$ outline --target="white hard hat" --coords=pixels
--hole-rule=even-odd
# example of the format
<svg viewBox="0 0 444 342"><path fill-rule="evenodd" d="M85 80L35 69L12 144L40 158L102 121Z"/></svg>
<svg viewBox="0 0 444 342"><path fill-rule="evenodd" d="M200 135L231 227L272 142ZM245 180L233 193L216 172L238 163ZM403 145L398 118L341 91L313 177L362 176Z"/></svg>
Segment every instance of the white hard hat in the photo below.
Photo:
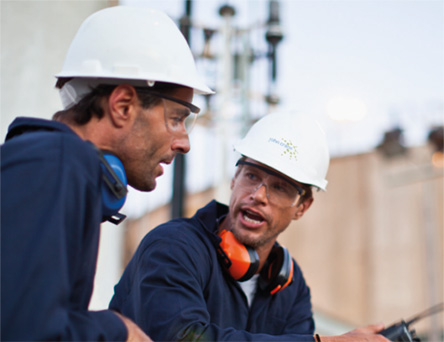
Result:
<svg viewBox="0 0 444 342"><path fill-rule="evenodd" d="M299 115L293 112L276 112L263 117L252 126L245 137L233 147L241 154L255 160L276 170L298 182L314 186L325 191L327 184L326 176L329 164L329 153L325 133L316 121L306 116Z"/></svg>
<svg viewBox="0 0 444 342"><path fill-rule="evenodd" d="M117 82L121 80L131 83L130 81L143 81L145 86L160 82L172 83L192 88L198 94L210 94L214 93L198 76L193 56L189 47L184 37L172 19L162 12L157 10L144 8L136 8L125 6L117 6L101 10L88 17L81 25L69 48L62 70L55 77L60 78L71 78L102 79Z"/></svg>

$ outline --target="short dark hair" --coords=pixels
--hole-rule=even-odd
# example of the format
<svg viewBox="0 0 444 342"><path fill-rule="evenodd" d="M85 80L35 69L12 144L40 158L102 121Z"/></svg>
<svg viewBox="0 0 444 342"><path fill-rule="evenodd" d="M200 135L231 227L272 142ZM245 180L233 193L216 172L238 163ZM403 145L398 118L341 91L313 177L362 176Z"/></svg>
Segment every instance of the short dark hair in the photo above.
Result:
<svg viewBox="0 0 444 342"><path fill-rule="evenodd" d="M56 112L53 116L54 120L60 119L66 117L73 121L79 125L83 125L90 121L92 117L96 116L99 120L103 117L104 113L102 105L102 100L107 99L118 85L110 85L102 84L94 88L76 104L70 108ZM140 91L138 87L133 87L135 88L142 107L146 109L151 107L159 103L161 99L145 91ZM156 92L171 92L181 86L176 84L157 82L153 87L149 88ZM56 85L57 88L61 88L66 83L66 79L63 83L59 80Z"/></svg>
<svg viewBox="0 0 444 342"><path fill-rule="evenodd" d="M304 195L301 198L302 203L303 201L311 199L313 196L313 186L304 183L300 183L305 191Z"/></svg>

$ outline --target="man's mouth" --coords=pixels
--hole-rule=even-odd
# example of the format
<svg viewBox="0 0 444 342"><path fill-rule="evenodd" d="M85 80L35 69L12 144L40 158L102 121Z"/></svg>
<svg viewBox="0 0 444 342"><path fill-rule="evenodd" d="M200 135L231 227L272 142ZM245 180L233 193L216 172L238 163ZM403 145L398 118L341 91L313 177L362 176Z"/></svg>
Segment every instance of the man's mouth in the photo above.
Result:
<svg viewBox="0 0 444 342"><path fill-rule="evenodd" d="M160 163L163 163L167 165L170 165L174 159L174 157L174 156L167 159L162 160Z"/></svg>
<svg viewBox="0 0 444 342"><path fill-rule="evenodd" d="M164 169L162 165L162 164L166 165L170 165L174 159L174 156L167 159L164 159L159 162L159 164L158 164L161 170L159 175L155 177L158 177L164 174Z"/></svg>
<svg viewBox="0 0 444 342"><path fill-rule="evenodd" d="M253 224L258 225L264 222L264 218L259 214L250 210L246 209L248 210L242 210L242 216L245 221Z"/></svg>

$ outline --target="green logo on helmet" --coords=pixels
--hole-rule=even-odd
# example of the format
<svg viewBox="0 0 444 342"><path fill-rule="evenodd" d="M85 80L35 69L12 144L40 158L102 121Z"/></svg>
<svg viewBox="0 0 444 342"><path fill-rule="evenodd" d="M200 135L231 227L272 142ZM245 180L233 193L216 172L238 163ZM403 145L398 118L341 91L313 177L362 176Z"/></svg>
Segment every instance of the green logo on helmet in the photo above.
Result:
<svg viewBox="0 0 444 342"><path fill-rule="evenodd" d="M293 160L297 160L297 147L290 141L282 138L282 140L285 144L285 149L282 153L281 156L288 156L290 160L295 159Z"/></svg>
<svg viewBox="0 0 444 342"><path fill-rule="evenodd" d="M297 158L297 148L291 141L284 139L280 140L273 138L269 138L268 142L271 143L275 144L283 148L284 150L281 155L282 156L288 156L290 160L294 159L296 162Z"/></svg>

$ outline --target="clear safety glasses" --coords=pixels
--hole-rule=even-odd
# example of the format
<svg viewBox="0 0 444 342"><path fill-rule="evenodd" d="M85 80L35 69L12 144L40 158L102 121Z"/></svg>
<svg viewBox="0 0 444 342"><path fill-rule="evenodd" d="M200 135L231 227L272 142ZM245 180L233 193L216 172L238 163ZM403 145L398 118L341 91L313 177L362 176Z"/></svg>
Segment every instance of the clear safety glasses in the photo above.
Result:
<svg viewBox="0 0 444 342"><path fill-rule="evenodd" d="M197 118L197 113L193 113L188 106L182 104L174 100L170 100L162 98L164 109L164 113L165 123L167 128L172 134L177 135L186 135L190 134L195 125Z"/></svg>
<svg viewBox="0 0 444 342"><path fill-rule="evenodd" d="M238 175L238 186L246 192L251 194L255 193L263 186L265 187L267 199L272 204L278 207L286 208L295 206L300 196L305 195L305 190L300 186L283 177L283 176L276 172L260 165L243 160L240 160L235 164L242 167Z"/></svg>
<svg viewBox="0 0 444 342"><path fill-rule="evenodd" d="M172 134L179 135L186 135L190 134L196 122L198 114L201 111L198 107L190 103L174 97L161 93L153 91L147 91L148 94L157 97L161 99L164 107L164 112L165 124L167 128Z"/></svg>

